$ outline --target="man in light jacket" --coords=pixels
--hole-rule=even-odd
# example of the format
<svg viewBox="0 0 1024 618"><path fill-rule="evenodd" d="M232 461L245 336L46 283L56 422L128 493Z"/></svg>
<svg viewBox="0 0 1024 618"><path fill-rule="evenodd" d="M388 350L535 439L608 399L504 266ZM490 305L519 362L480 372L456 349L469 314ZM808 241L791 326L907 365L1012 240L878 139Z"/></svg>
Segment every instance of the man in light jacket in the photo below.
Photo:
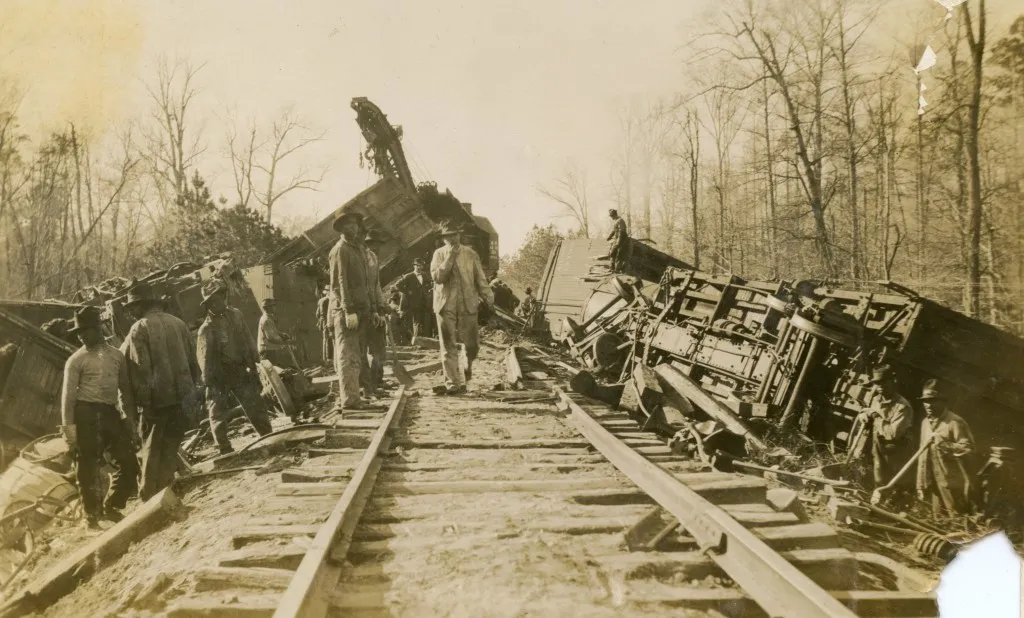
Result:
<svg viewBox="0 0 1024 618"><path fill-rule="evenodd" d="M445 384L435 389L438 394L458 395L466 392L466 381L471 379L471 368L479 350L477 312L482 301L489 308L493 308L494 299L479 257L472 248L461 244L462 228L453 222L447 221L441 223L440 232L444 245L434 252L430 269L434 285L433 308L437 318ZM465 346L468 364L464 377L459 367L458 341Z"/></svg>

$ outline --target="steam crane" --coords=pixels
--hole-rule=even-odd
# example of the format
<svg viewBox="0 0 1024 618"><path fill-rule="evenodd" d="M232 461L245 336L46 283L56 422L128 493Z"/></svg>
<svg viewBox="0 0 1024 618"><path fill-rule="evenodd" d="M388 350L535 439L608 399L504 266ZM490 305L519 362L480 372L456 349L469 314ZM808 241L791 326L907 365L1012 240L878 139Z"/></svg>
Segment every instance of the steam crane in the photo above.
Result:
<svg viewBox="0 0 1024 618"><path fill-rule="evenodd" d="M478 252L488 276L494 276L498 266L498 240L496 231L486 218L473 215L471 205L460 201L448 190L441 194L433 182L416 183L409 168L401 141L403 134L401 126L393 126L379 107L364 97L356 97L350 102L367 148L363 153L380 180L341 206L312 228L270 257L270 263L281 264L325 256L339 237L333 229L333 221L343 212L355 211L362 214L368 226L378 231L385 241L380 253L382 283L386 284L410 269L412 260L417 257L429 258L439 241L435 226L442 219L456 220L474 237L469 241Z"/></svg>

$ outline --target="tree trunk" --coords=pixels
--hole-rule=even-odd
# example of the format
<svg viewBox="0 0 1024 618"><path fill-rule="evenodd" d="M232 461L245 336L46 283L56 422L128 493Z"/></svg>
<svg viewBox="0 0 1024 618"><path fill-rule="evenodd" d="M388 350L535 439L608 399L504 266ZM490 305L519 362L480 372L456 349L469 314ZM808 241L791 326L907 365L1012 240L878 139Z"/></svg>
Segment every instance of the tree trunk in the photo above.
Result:
<svg viewBox="0 0 1024 618"><path fill-rule="evenodd" d="M980 288L981 284L981 233L983 210L980 163L980 136L981 98L986 21L985 0L979 0L979 26L977 36L973 29L969 4L965 3L963 10L967 28L968 42L971 54L972 81L968 111L968 124L965 144L968 162L970 212L969 217L968 311L970 316L980 318L981 314Z"/></svg>

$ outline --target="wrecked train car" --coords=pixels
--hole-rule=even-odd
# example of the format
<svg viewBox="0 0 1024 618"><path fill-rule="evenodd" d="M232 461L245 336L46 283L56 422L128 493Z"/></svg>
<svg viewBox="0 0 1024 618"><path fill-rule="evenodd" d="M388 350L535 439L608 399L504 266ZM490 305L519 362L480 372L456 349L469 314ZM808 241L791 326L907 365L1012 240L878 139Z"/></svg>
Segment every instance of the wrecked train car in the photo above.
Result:
<svg viewBox="0 0 1024 618"><path fill-rule="evenodd" d="M0 441L6 450L16 451L35 438L54 432L61 421L61 394L64 365L76 347L44 332L32 324L13 314L0 309L0 431ZM0 469L6 464L8 458L0 462Z"/></svg>
<svg viewBox="0 0 1024 618"><path fill-rule="evenodd" d="M876 391L867 384L872 369L883 364L893 367L903 396L915 403L925 380L939 377L956 391L955 410L971 424L982 456L990 446L1011 446L1018 452L1024 450L1024 435L1015 430L1024 403L1024 382L1020 368L1024 359L1024 341L890 283L861 291L839 290L813 281L789 282L749 281L733 275L714 275L688 269L668 269L654 290L624 280L611 289L619 296L618 304L603 321L589 323L566 336L569 347L601 337L624 342L629 353L613 359L622 367L629 359L649 367L670 363L742 417L750 419L766 432L798 429L815 440L842 450L848 446L854 418L871 403ZM1024 482L1019 458L1007 468L1011 482ZM916 410L915 426L919 425L924 411Z"/></svg>
<svg viewBox="0 0 1024 618"><path fill-rule="evenodd" d="M616 302L619 293L614 289L616 282L612 276L607 244L604 240L586 238L560 239L551 250L537 292L537 298L552 338L561 342L574 328L589 327L599 316L608 315L625 306L624 302ZM645 281L649 285L656 285L666 268L688 268L688 264L643 242L632 240L632 251L623 275Z"/></svg>
<svg viewBox="0 0 1024 618"><path fill-rule="evenodd" d="M245 269L244 276L258 306L267 298L276 300L277 326L292 336L295 346L293 351L300 368L328 360L324 359L321 341L322 336L316 322L316 313L320 289L325 282L321 273L313 267L303 264L292 265L264 264Z"/></svg>
<svg viewBox="0 0 1024 618"><path fill-rule="evenodd" d="M344 212L357 212L363 216L369 226L385 240L380 252L381 281L384 285L411 270L412 261L418 257L429 260L440 241L435 225L442 219L452 219L462 224L473 237L470 242L478 253L489 276L494 276L498 267L498 234L485 218L473 215L471 205L460 202L450 191L440 192L434 183L416 184L406 161L401 142L401 127L392 126L378 106L359 96L351 104L357 115L357 122L367 143L365 156L381 179L338 208L328 216L270 257L268 262L275 265L293 265L300 261L323 260L340 237L333 227L334 221Z"/></svg>

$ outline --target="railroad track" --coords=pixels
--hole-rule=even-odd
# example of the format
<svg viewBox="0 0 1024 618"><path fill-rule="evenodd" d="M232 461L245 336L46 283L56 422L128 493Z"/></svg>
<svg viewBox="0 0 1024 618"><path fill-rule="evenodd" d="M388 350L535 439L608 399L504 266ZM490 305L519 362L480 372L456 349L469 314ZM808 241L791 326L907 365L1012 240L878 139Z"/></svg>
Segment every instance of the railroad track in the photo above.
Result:
<svg viewBox="0 0 1024 618"><path fill-rule="evenodd" d="M197 570L197 594L177 599L169 608L168 616L378 616L659 615L685 608L695 615L762 616L936 616L934 595L899 589L899 582L927 586L891 560L842 548L836 530L769 506L765 479L713 471L676 455L657 436L643 431L625 414L559 389L554 367L519 391L489 391L506 372L502 351L485 347L474 371L475 382L468 397L434 398L426 383L399 390L386 411L348 416L327 436L333 447L312 449L304 464L282 471L275 497L262 506L275 513L231 534L231 548L215 565ZM622 536L657 505L683 525L659 543L659 551L628 551Z"/></svg>

